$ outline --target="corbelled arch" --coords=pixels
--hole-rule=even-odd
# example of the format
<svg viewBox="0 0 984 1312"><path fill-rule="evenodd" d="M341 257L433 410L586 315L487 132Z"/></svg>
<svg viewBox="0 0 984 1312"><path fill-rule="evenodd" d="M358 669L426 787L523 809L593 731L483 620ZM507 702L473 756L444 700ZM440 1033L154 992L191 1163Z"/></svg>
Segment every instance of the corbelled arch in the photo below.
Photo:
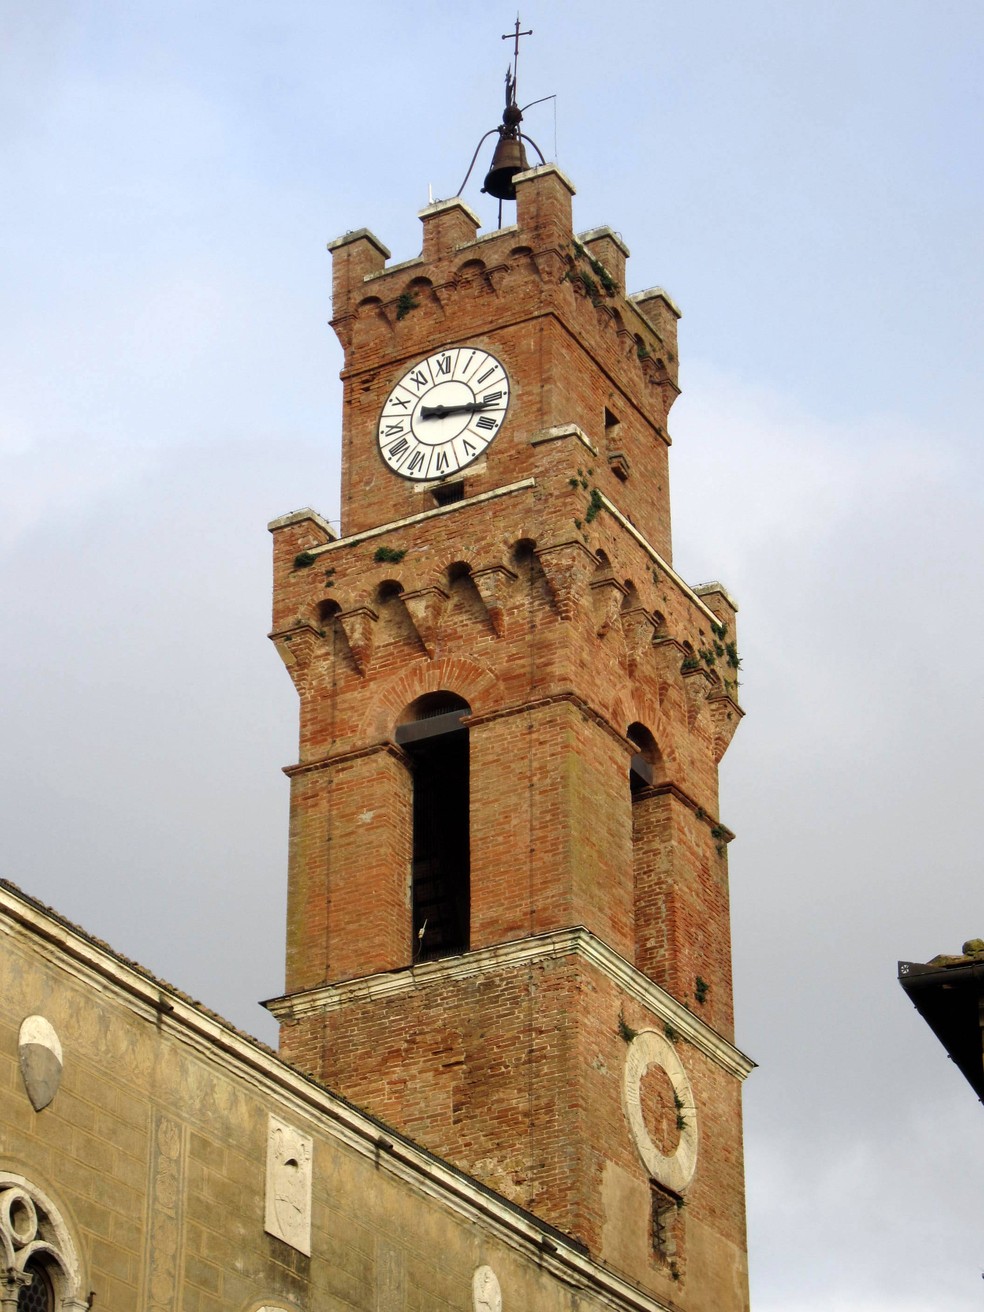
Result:
<svg viewBox="0 0 984 1312"><path fill-rule="evenodd" d="M489 669L462 657L443 657L423 664L419 661L383 685L359 727L359 732L367 742L392 740L395 728L404 709L426 693L451 692L467 701L474 714L484 713L501 705L501 697L496 695L499 688L499 681Z"/></svg>

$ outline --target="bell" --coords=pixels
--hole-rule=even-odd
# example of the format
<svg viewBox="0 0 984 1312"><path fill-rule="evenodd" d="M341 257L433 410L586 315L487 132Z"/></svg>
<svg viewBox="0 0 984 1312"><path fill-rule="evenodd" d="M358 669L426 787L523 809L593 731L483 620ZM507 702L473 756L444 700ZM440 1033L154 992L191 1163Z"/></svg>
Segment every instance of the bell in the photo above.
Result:
<svg viewBox="0 0 984 1312"><path fill-rule="evenodd" d="M501 200L515 200L517 193L512 179L519 173L526 171L529 167L524 147L521 138L502 135L496 146L490 168L484 180L482 191Z"/></svg>

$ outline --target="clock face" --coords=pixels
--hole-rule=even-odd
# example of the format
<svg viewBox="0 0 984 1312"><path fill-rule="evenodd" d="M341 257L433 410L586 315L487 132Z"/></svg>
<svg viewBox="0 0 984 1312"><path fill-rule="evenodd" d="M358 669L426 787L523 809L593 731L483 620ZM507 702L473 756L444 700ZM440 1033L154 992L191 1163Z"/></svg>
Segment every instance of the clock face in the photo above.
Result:
<svg viewBox="0 0 984 1312"><path fill-rule="evenodd" d="M497 433L505 417L509 401L509 380L504 366L489 353L476 347L460 346L437 351L408 370L392 389L383 407L377 431L381 457L394 472L412 480L436 480L458 471L481 455Z"/></svg>

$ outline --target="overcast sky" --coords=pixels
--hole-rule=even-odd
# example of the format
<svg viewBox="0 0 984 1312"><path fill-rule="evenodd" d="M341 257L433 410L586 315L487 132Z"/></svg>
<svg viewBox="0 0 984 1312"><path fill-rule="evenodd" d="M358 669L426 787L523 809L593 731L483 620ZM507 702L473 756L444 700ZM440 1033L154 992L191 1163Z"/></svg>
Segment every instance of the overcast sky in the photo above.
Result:
<svg viewBox="0 0 984 1312"><path fill-rule="evenodd" d="M895 982L897 959L926 960L982 933L982 545L982 7L978 0L865 0L538 4L520 61L521 100L558 96L528 113L526 129L576 183L576 227L613 226L630 245L630 288L664 285L681 305L681 398L672 415L675 564L691 582L720 577L739 600L747 716L722 767L722 821L730 826L738 1043L761 1064L745 1086L752 1301L757 1312L962 1312L984 1303L982 1107ZM260 1037L274 1041L275 1027L253 1001L282 991L287 784L279 768L296 758L296 695L269 642L269 519L304 504L337 516L340 351L330 330L328 239L367 225L403 260L419 253L419 208L457 190L479 136L498 121L511 10L487 4L228 0L9 0L1 8L0 545L3 555L1 873ZM495 215L474 180L465 195L491 227Z"/></svg>

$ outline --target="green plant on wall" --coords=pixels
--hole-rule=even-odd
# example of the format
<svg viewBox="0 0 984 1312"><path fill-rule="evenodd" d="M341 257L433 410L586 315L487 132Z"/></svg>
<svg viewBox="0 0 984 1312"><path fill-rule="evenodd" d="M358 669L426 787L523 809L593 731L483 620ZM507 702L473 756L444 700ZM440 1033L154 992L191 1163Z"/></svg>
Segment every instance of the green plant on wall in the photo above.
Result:
<svg viewBox="0 0 984 1312"><path fill-rule="evenodd" d="M374 560L378 563L398 563L402 561L406 554L406 549L396 549L385 546L379 546L374 553Z"/></svg>
<svg viewBox="0 0 984 1312"><path fill-rule="evenodd" d="M627 1043L631 1043L637 1036L638 1031L634 1030L625 1020L624 1015L620 1010L618 1021L618 1032L620 1037Z"/></svg>
<svg viewBox="0 0 984 1312"><path fill-rule="evenodd" d="M397 298L396 305L396 320L402 320L418 305L418 301L410 291L405 291Z"/></svg>
<svg viewBox="0 0 984 1312"><path fill-rule="evenodd" d="M585 522L590 523L595 519L603 507L602 496L598 488L592 488L585 513Z"/></svg>
<svg viewBox="0 0 984 1312"><path fill-rule="evenodd" d="M579 278L587 293L595 304L600 304L599 284L609 298L617 294L618 288L617 284L603 264L591 255L581 243L576 240L572 243L576 258L586 263L591 272L590 274L583 270L569 272L567 276L572 282L575 277Z"/></svg>

